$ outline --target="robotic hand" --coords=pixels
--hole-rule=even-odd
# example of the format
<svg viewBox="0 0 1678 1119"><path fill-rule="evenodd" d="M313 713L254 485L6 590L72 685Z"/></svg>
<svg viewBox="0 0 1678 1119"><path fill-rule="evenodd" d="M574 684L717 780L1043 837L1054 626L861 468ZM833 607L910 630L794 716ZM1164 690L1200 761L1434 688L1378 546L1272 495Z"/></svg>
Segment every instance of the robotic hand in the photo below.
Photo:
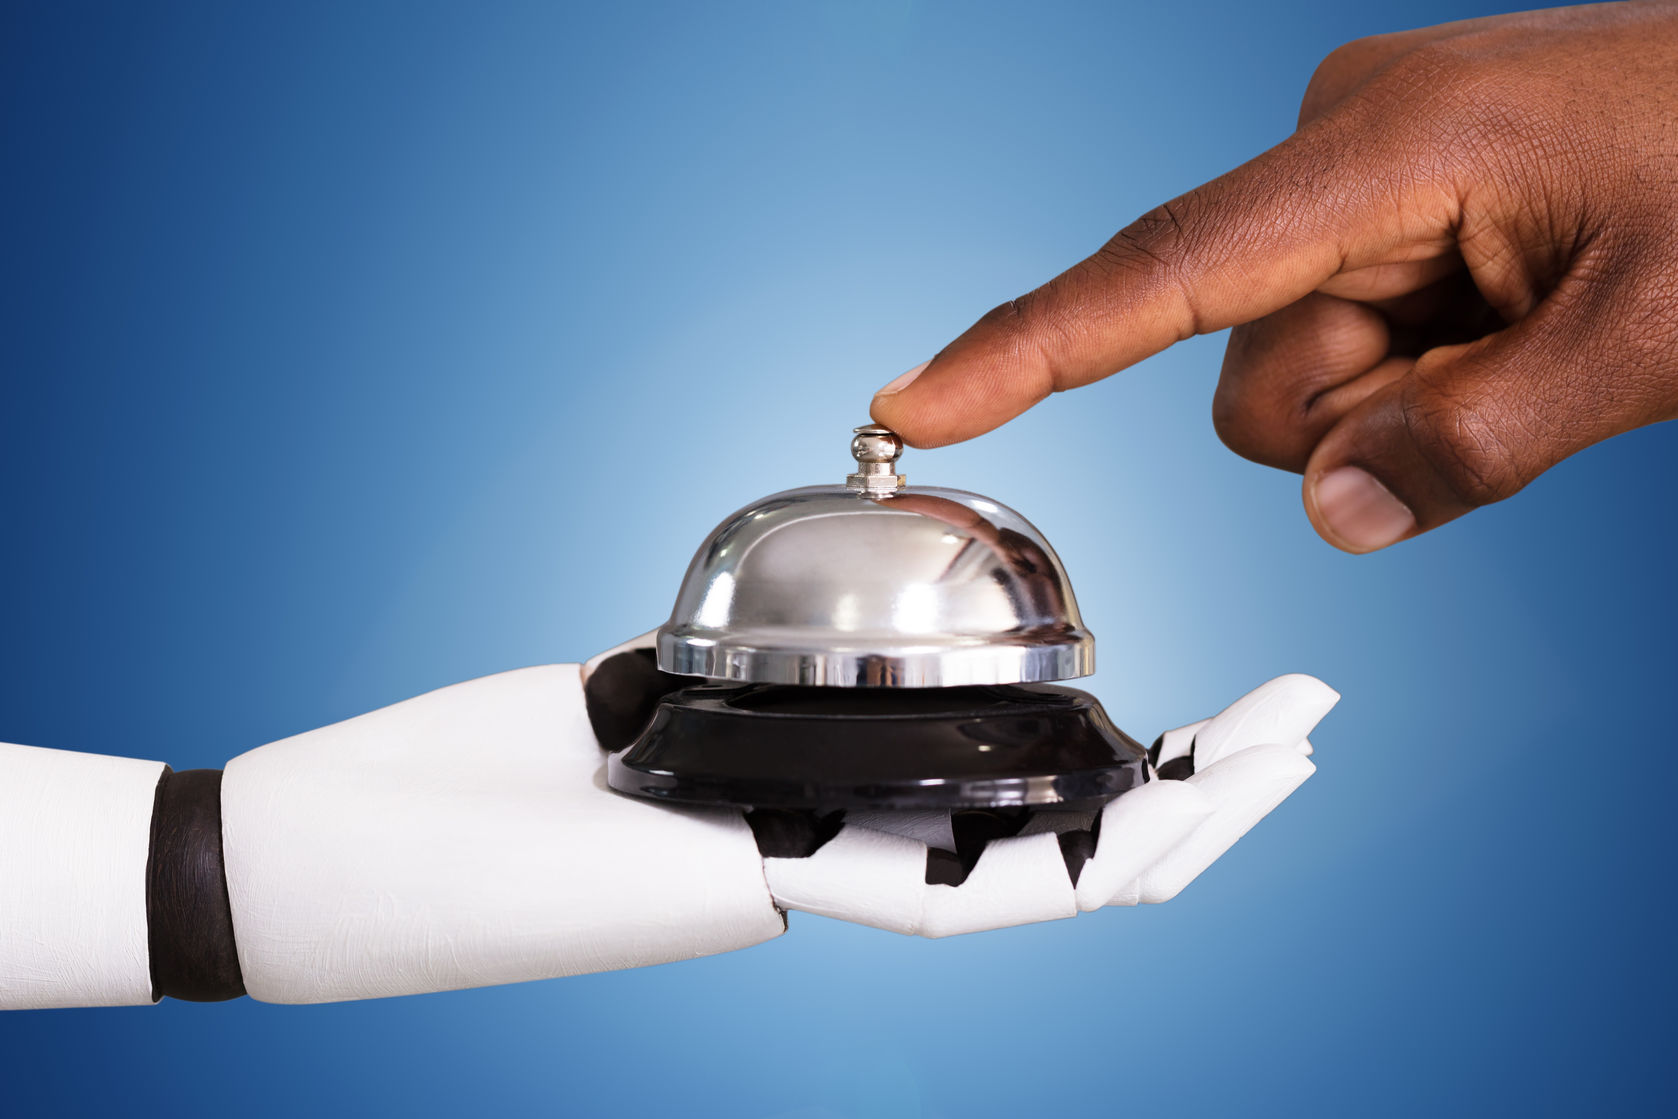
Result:
<svg viewBox="0 0 1678 1119"><path fill-rule="evenodd" d="M789 908L930 937L1071 916L1106 905L1165 901L1175 895L1313 772L1306 735L1339 697L1310 676L1281 676L1209 719L1163 734L1151 752L1150 779L1092 814L1016 811L802 813L668 806L614 793L603 781L607 751L623 745L673 683L637 648L620 648L590 662L517 670L461 684L247 752L220 771L171 772L163 764L0 744L0 1008L141 1003L169 995L201 1001L239 996L293 1003L379 997L641 966L747 947L781 934Z"/></svg>
<svg viewBox="0 0 1678 1119"><path fill-rule="evenodd" d="M699 547L664 627L588 662L523 669L458 685L242 754L221 771L172 772L163 764L0 745L0 1008L141 1003L164 997L312 1002L417 993L654 964L746 947L781 934L790 908L930 938L1065 917L1106 905L1168 901L1313 772L1306 736L1339 697L1310 676L1281 676L1208 720L1163 734L1150 753L1113 727L1094 698L1058 684L1093 672L1094 637L1082 624L1064 568L1039 531L1010 507L966 491L906 485L896 434L874 426L856 429L846 482L775 493L727 517Z"/></svg>
<svg viewBox="0 0 1678 1119"><path fill-rule="evenodd" d="M1111 800L1098 813L1019 809L937 811L873 810L826 814L753 811L745 813L764 858L764 875L777 908L804 911L906 934L938 937L1074 916L1106 906L1164 902L1172 899L1314 772L1308 734L1338 700L1338 693L1313 677L1295 674L1274 678L1213 717L1163 733L1149 750L1151 780ZM661 696L689 681L657 672L649 636L604 654L584 667L588 703L605 750L621 749L645 723Z"/></svg>

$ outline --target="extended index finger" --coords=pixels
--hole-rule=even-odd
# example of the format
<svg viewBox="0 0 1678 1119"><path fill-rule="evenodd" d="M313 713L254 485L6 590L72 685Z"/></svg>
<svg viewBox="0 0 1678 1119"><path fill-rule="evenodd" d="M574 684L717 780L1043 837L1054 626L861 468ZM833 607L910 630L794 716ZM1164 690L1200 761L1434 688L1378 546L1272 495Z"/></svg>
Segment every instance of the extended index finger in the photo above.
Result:
<svg viewBox="0 0 1678 1119"><path fill-rule="evenodd" d="M1255 159L1137 219L1091 256L1041 287L994 309L937 355L918 376L875 397L871 414L916 446L937 446L977 436L1018 415L1051 393L1096 381L1184 339L1262 317L1301 298L1339 272L1403 255L1403 245L1430 240L1454 226L1455 192L1427 187L1395 167L1385 152L1384 130L1344 111L1321 119Z"/></svg>

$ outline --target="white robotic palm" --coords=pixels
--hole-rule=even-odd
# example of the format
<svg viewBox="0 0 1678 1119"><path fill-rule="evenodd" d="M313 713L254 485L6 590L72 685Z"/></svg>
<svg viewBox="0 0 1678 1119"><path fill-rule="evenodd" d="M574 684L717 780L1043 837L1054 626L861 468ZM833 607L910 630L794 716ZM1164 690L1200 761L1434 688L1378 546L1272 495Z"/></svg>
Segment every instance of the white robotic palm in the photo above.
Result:
<svg viewBox="0 0 1678 1119"><path fill-rule="evenodd" d="M237 997L299 1003L398 995L645 965L746 947L780 934L794 909L930 938L1063 917L1104 906L1168 901L1313 772L1306 735L1339 697L1310 676L1277 678L1210 719L1163 735L1151 755L1113 726L1094 697L1061 685L1093 671L1094 646L1060 561L1036 527L1008 506L966 491L910 487L894 466L903 446L892 432L868 426L850 442L857 469L844 483L782 491L732 514L700 545L664 627L588 662L523 669L458 685L245 753L222 770L174 774L161 764L0 745L0 1006L23 1007Z"/></svg>
<svg viewBox="0 0 1678 1119"><path fill-rule="evenodd" d="M1159 756L1165 762L1194 755L1194 771L1183 780L1155 779L1108 802L1091 830L1095 849L1080 865L1069 861L1056 829L1079 822L1044 814L1013 836L991 840L961 885L928 884L924 873L929 848L953 846L948 820L935 814L869 813L849 820L834 838L806 859L766 859L766 877L778 905L905 933L936 937L1074 916L1078 911L1171 900L1314 772L1307 735L1339 696L1312 676L1290 675L1270 681L1215 717L1162 735Z"/></svg>
<svg viewBox="0 0 1678 1119"><path fill-rule="evenodd" d="M647 965L745 947L781 934L790 908L929 937L1072 916L1081 909L1169 900L1313 772L1306 736L1338 696L1310 676L1274 679L1213 718L1162 736L1155 762L1166 771L1193 769L1183 780L1155 778L1115 799L1086 824L1094 849L1069 859L1057 832L1083 820L1027 821L1017 835L991 840L960 885L929 883L929 854L957 846L947 813L853 812L833 836L803 858L764 857L741 811L658 806L606 788L603 753L587 718L582 665L523 669L462 684L245 753L228 764L220 792L226 887L244 991L263 1001L309 1002L397 995ZM162 764L0 745L0 1007L149 1003L158 993L148 958L147 829Z"/></svg>

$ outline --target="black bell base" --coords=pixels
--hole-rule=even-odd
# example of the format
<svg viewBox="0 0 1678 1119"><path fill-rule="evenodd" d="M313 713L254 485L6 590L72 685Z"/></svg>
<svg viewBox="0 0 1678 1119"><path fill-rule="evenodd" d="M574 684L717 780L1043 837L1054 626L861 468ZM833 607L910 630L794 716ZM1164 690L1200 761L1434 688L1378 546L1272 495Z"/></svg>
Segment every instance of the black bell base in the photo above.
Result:
<svg viewBox="0 0 1678 1119"><path fill-rule="evenodd" d="M1087 693L1053 684L915 689L852 688L706 684L675 691L662 699L649 725L628 749L609 757L607 783L619 792L666 802L758 808L817 809L954 809L1047 806L1089 810L1148 780L1146 749L1113 725L1096 699Z"/></svg>

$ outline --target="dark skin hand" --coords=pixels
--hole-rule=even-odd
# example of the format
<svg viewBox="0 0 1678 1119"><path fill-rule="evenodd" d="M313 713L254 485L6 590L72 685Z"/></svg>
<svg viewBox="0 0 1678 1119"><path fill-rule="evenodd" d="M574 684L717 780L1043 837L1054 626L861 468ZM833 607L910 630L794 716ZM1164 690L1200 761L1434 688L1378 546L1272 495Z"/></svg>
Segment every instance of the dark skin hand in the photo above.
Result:
<svg viewBox="0 0 1678 1119"><path fill-rule="evenodd" d="M1593 5L1477 20L1355 41L1330 54L1308 84L1295 134L1254 160L1138 219L1092 256L1043 286L992 311L936 356L877 394L871 414L918 447L945 445L991 430L1054 392L1092 383L1192 335L1234 327L1213 405L1213 422L1224 443L1251 460L1303 474L1305 512L1325 540L1351 553L1377 550L1514 494L1546 469L1587 446L1636 427L1678 417L1678 2Z"/></svg>

